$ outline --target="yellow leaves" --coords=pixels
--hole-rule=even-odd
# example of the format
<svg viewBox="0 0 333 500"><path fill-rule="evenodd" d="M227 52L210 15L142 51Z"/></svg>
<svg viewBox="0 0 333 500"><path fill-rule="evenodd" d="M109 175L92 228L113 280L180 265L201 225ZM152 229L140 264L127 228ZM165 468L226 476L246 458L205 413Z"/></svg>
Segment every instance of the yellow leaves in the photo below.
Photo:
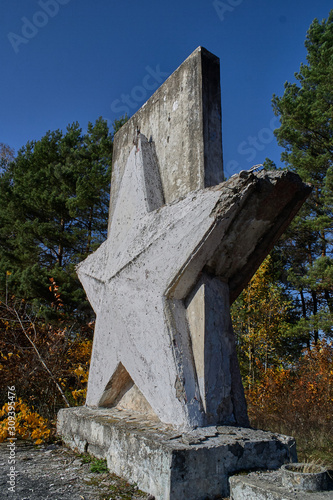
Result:
<svg viewBox="0 0 333 500"><path fill-rule="evenodd" d="M17 402L16 412L18 431L17 437L32 439L35 443L40 439L47 439L49 422L42 422L39 408L43 408L46 414L52 421L54 409L59 407L63 402L61 389L71 405L82 405L85 401L92 341L87 339L86 335L92 336L91 326L85 326L78 328L75 335L69 326L59 322L57 326L47 324L40 322L32 323L29 317L25 318L24 324L27 335L23 334L20 324L8 314L0 319L0 367L1 371L0 376L3 386L12 385L14 379L17 392L31 407L27 410ZM6 407L0 408L1 439L5 439L7 423ZM31 338L50 372L48 372L38 357L32 351L29 345L29 338ZM32 408L32 404L36 404L36 412ZM49 285L56 284L51 281Z"/></svg>
<svg viewBox="0 0 333 500"><path fill-rule="evenodd" d="M274 280L271 257L269 255L264 261L240 296L234 303L231 309L232 320L237 340L238 350L243 362L243 372L248 370L252 384L258 371L256 366L259 361L263 366L265 371L269 366L278 364L280 360L278 354L281 343L287 334L289 326L287 322L291 305L283 295L282 291Z"/></svg>
<svg viewBox="0 0 333 500"><path fill-rule="evenodd" d="M88 370L86 366L85 370L80 364L79 367L74 370L74 372L77 376L79 379L81 383L86 383L88 380Z"/></svg>
<svg viewBox="0 0 333 500"><path fill-rule="evenodd" d="M79 376L83 374L84 372L84 371L81 365L79 365L79 367L75 370L74 371L75 374Z"/></svg>
<svg viewBox="0 0 333 500"><path fill-rule="evenodd" d="M79 401L78 400L83 398L84 399L86 398L86 394L87 390L86 388L84 389L76 390L72 391L72 395L75 401Z"/></svg>
<svg viewBox="0 0 333 500"><path fill-rule="evenodd" d="M0 418L6 417L0 422L0 442L3 442L8 436L8 428L15 425L15 436L10 435L13 437L32 440L37 444L40 444L49 438L51 431L48 427L49 424L47 420L37 413L30 409L28 405L20 399L16 402L15 409L15 419L8 417L8 406L7 402L2 408L0 412Z"/></svg>

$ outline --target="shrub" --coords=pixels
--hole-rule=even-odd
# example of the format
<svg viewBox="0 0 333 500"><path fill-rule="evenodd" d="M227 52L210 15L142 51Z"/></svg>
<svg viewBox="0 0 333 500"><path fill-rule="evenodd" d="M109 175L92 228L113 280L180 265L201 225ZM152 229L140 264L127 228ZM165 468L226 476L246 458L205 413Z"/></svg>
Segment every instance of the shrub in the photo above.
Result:
<svg viewBox="0 0 333 500"><path fill-rule="evenodd" d="M2 442L9 437L9 426L13 425L8 416L9 411L9 407L15 406L15 437L34 441L36 445L41 443L49 439L51 431L48 421L32 409L20 399L13 404L6 403L2 408L0 412L0 442Z"/></svg>
<svg viewBox="0 0 333 500"><path fill-rule="evenodd" d="M266 371L255 385L247 389L246 393L250 420L253 426L294 435L307 443L307 447L324 447L333 442L333 345L324 340L305 350L296 365L287 369L279 368L271 368Z"/></svg>

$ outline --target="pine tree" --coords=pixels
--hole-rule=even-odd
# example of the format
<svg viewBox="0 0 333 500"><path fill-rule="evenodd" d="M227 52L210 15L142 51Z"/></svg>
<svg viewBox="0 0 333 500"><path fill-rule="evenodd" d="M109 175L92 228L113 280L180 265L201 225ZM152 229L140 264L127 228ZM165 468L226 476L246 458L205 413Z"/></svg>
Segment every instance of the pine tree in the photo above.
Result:
<svg viewBox="0 0 333 500"><path fill-rule="evenodd" d="M87 133L83 134L77 122L68 126L65 134L59 130L48 132L41 140L28 142L18 153L16 159L7 165L0 178L0 285L1 289L32 302L49 316L57 312L80 315L90 310L83 291L75 272L75 265L94 249L106 238L111 170L112 146L112 137L104 120L98 119L95 124L89 123Z"/></svg>
<svg viewBox="0 0 333 500"><path fill-rule="evenodd" d="M284 241L280 248L282 253L286 270L285 281L290 287L298 292L300 315L303 319L299 324L299 330L307 334L307 343L309 347L312 338L317 343L321 331L331 335L333 303L332 215L333 207L333 92L333 10L326 19L320 22L316 19L312 23L306 37L307 63L301 65L299 72L295 74L296 83L286 83L283 97L273 96L273 108L276 115L280 117L281 127L275 131L279 145L285 149L281 157L289 169L298 173L304 181L311 183L313 187L313 193L284 237Z"/></svg>

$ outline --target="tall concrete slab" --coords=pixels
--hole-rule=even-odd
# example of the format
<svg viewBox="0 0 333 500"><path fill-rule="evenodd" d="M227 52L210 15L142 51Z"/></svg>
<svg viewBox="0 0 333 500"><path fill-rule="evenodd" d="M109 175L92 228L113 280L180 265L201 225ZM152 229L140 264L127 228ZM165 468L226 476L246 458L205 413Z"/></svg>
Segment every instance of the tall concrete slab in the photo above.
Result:
<svg viewBox="0 0 333 500"><path fill-rule="evenodd" d="M136 141L138 131L154 144L156 160L160 173L165 204L179 199L192 191L218 184L223 181L222 148L220 68L219 58L202 47L198 47L165 82L130 120L116 133L114 141L109 223L111 224L127 159Z"/></svg>

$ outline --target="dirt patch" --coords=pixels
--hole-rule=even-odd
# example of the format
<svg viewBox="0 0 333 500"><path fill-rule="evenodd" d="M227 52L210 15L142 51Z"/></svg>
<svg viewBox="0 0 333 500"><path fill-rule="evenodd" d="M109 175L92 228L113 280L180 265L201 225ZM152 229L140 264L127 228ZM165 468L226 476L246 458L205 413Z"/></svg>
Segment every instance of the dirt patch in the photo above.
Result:
<svg viewBox="0 0 333 500"><path fill-rule="evenodd" d="M128 500L153 499L147 494L139 491L132 485L112 474L91 472L91 463L84 463L75 453L60 445L54 445L36 447L24 441L17 441L14 449L11 453L6 443L0 443L0 499L21 500ZM15 465L8 463L15 455ZM15 471L11 471L9 467L15 467ZM15 484L13 489L10 484Z"/></svg>

